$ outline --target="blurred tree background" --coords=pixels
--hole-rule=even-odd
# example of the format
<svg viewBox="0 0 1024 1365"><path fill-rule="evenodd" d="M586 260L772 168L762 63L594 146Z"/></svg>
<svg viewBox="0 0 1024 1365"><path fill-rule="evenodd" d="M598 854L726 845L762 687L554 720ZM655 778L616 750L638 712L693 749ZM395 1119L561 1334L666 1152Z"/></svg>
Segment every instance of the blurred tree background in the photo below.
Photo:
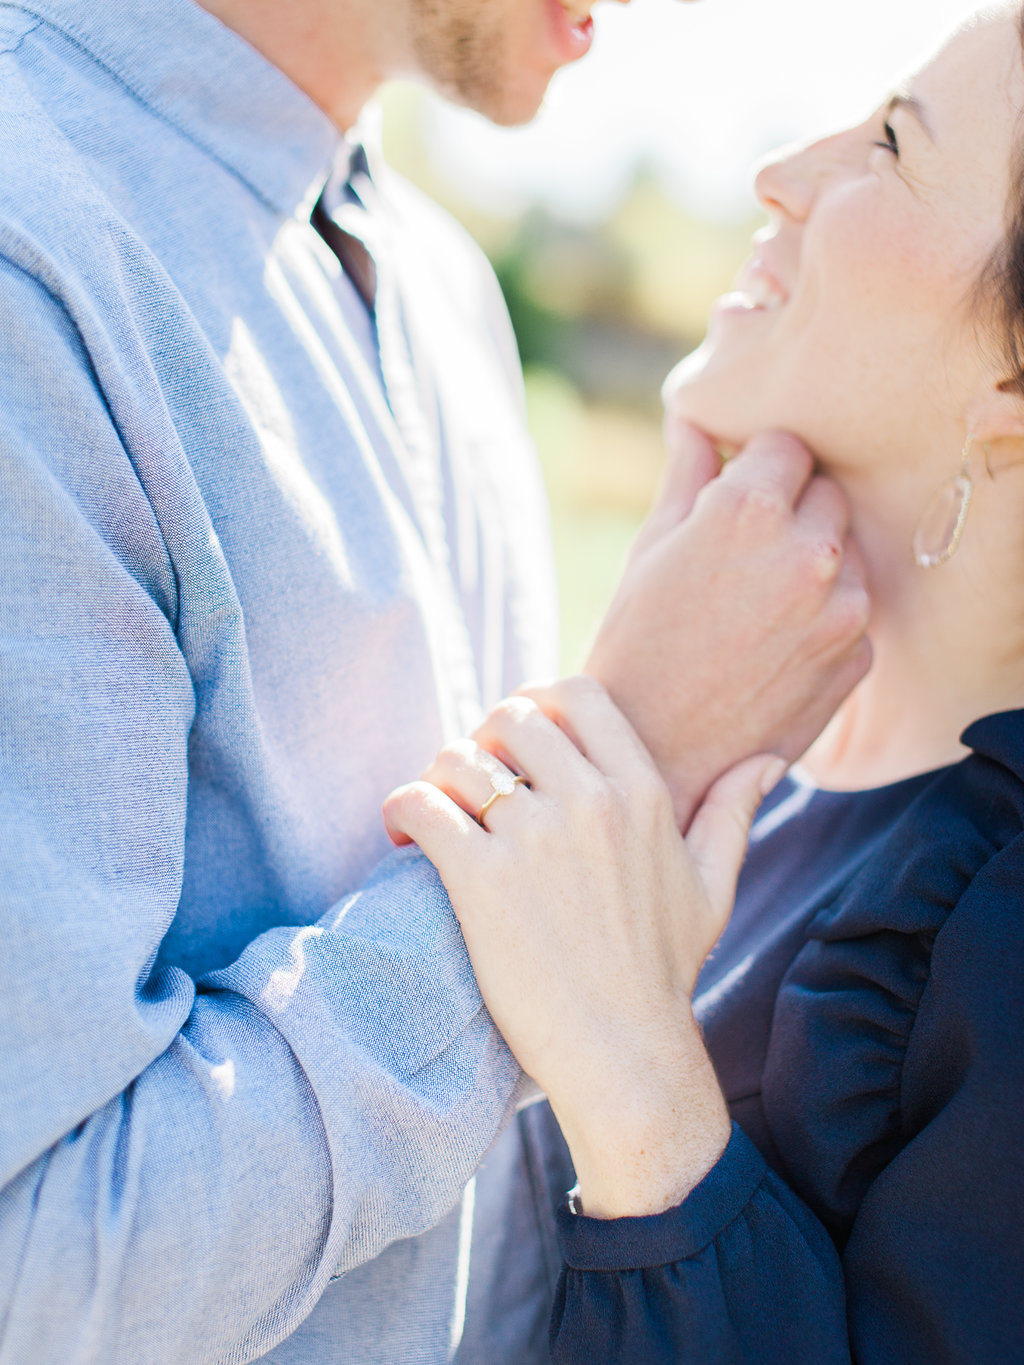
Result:
<svg viewBox="0 0 1024 1365"><path fill-rule="evenodd" d="M662 462L660 386L671 366L701 340L708 308L715 297L729 288L757 220L709 221L672 201L651 169L639 164L616 204L594 224L574 223L538 205L517 213L486 212L465 200L439 170L424 144L423 95L413 87L394 86L383 99L385 152L390 162L455 214L488 253L502 286L518 340L525 376L530 424L541 458L551 501L562 610L563 667L579 668L588 640L616 583L627 548L654 492Z"/></svg>

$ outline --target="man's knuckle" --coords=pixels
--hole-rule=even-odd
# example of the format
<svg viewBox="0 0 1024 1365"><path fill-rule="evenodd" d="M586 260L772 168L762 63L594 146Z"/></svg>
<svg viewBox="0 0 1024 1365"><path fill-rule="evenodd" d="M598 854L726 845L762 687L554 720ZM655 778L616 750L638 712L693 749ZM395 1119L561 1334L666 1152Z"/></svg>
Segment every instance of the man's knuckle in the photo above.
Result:
<svg viewBox="0 0 1024 1365"><path fill-rule="evenodd" d="M803 542L801 548L803 569L814 582L826 584L834 582L838 577L842 566L843 556L842 547L829 537L814 537Z"/></svg>
<svg viewBox="0 0 1024 1365"><path fill-rule="evenodd" d="M827 542L819 538L796 535L789 537L780 546L773 562L777 573L784 600L791 599L795 602L812 604L815 610L820 610L827 599L826 584L830 587L836 575L826 576L823 571L826 552L824 548Z"/></svg>
<svg viewBox="0 0 1024 1365"><path fill-rule="evenodd" d="M869 622L870 604L867 593L860 590L851 591L836 595L822 619L821 634L824 647L830 650L845 650L862 641Z"/></svg>
<svg viewBox="0 0 1024 1365"><path fill-rule="evenodd" d="M741 483L728 489L732 496L730 511L739 531L749 535L776 535L792 511L782 490L769 484L751 483Z"/></svg>

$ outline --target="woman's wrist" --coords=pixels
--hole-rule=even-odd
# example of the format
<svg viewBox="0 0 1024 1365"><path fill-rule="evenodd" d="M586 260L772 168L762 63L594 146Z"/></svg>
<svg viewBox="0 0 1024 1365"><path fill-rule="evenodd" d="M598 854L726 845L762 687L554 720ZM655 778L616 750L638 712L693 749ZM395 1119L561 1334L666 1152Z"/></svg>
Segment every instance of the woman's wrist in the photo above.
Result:
<svg viewBox="0 0 1024 1365"><path fill-rule="evenodd" d="M680 1050L662 1065L648 1063L640 1069L617 1068L585 1103L563 1113L556 1096L551 1099L570 1149L578 1179L577 1205L587 1216L604 1219L653 1215L679 1205L719 1160L729 1141L732 1123L714 1071L694 1023Z"/></svg>

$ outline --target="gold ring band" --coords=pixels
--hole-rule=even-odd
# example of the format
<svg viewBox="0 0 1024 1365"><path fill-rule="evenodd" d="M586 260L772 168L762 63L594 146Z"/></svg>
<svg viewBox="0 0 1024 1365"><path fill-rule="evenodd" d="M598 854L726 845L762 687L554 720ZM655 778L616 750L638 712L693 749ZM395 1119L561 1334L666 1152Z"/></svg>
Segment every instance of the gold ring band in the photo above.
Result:
<svg viewBox="0 0 1024 1365"><path fill-rule="evenodd" d="M527 779L521 775L515 775L505 772L492 775L491 780L492 793L480 809L477 817L478 823L483 823L484 817L490 809L501 797L513 794L517 785L527 785Z"/></svg>

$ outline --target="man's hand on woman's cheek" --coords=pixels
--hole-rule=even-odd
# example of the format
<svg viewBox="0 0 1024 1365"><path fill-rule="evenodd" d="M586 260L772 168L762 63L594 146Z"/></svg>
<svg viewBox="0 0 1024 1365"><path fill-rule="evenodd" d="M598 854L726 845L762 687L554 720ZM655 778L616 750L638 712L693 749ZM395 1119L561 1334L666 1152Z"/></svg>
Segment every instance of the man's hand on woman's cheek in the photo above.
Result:
<svg viewBox="0 0 1024 1365"><path fill-rule="evenodd" d="M871 651L866 635L869 603L857 552L849 538L846 501L834 483L813 474L813 457L794 437L774 432L757 437L722 469L710 441L694 428L670 419L666 428L671 453L665 480L591 651L585 670L602 683L644 740L670 787L680 827L685 828L705 791L718 776L745 756L772 751L792 761L807 748L870 665Z"/></svg>

